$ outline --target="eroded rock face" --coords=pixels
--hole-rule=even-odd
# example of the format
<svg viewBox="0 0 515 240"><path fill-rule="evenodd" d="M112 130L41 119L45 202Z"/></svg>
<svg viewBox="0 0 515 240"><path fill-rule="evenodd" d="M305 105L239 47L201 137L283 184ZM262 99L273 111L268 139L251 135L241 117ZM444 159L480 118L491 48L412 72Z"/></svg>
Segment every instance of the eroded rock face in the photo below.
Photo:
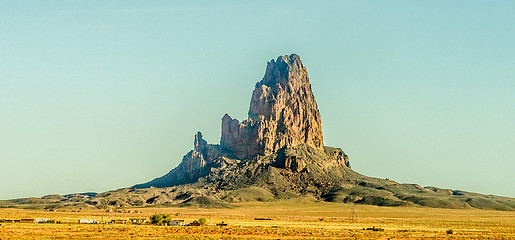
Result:
<svg viewBox="0 0 515 240"><path fill-rule="evenodd" d="M257 83L252 95L248 114L249 118L241 122L232 118L226 113L222 119L222 131L220 145L208 144L202 137L200 132L195 135L194 149L186 154L179 165L164 176L143 184L135 185L134 188L159 187L176 186L189 183L210 182L217 185L217 189L235 189L254 184L259 185L273 183L277 185L275 173L285 171L287 175L293 174L291 179L297 179L296 185L310 185L324 186L328 189L338 182L351 181L344 176L350 171L349 157L339 148L324 147L321 126L321 117L312 91L307 72L298 55L293 54L277 58L269 62L263 79ZM293 182L283 182L289 186Z"/></svg>
<svg viewBox="0 0 515 240"><path fill-rule="evenodd" d="M338 148L329 147L325 146L324 149L325 153L329 158L334 160L336 163L336 165L344 165L350 168L351 167L348 155L346 155L342 149Z"/></svg>
<svg viewBox="0 0 515 240"><path fill-rule="evenodd" d="M220 149L218 145L213 145L209 144L203 139L202 135L199 131L195 136L194 143L194 149L184 155L180 164L165 175L164 176L143 184L135 185L136 188L142 188L154 186L155 187L165 187L173 185L177 185L195 182L198 178L207 174L209 170L210 166L214 164L215 160L221 159L224 154Z"/></svg>
<svg viewBox="0 0 515 240"><path fill-rule="evenodd" d="M303 143L307 144L316 149L323 150L323 139L320 114L312 90L307 71L297 54L288 55L269 62L263 79L257 83L251 99L249 111L249 119L240 122L226 114L222 120L222 126L221 147L233 153L236 158L243 159L250 158L256 155L268 155L282 148L293 146Z"/></svg>
<svg viewBox="0 0 515 240"><path fill-rule="evenodd" d="M193 172L205 166L207 162L206 160L208 160L207 153L207 143L202 137L202 135L199 131L195 136L194 144L194 148L190 153L185 156L183 160L184 166L184 170L187 172Z"/></svg>
<svg viewBox="0 0 515 240"><path fill-rule="evenodd" d="M288 156L283 159L285 160L279 161L277 162L279 167L286 169L291 170L295 172L300 172L305 169L306 165L306 162L302 160L302 158L298 156Z"/></svg>

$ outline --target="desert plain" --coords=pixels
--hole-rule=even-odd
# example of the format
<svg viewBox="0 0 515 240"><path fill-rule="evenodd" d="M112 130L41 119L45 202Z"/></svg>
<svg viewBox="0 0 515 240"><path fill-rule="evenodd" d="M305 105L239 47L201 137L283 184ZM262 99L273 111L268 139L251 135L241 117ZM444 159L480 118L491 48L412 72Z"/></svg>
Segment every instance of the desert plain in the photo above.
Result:
<svg viewBox="0 0 515 240"><path fill-rule="evenodd" d="M69 209L57 210L4 208L0 209L0 219L27 219L46 218L61 222L62 223L18 223L6 222L0 223L0 239L149 239L515 239L515 212L472 209L449 209L422 207L387 207L366 205L305 201L297 199L269 202L248 202L235 204L228 208L168 207L127 208L108 212L104 209ZM106 224L112 220L147 219L155 213L170 214L174 219L183 220L187 223L203 218L208 219L208 224L203 226L159 226L148 224ZM100 224L78 224L79 219L96 219ZM216 226L223 221L228 226Z"/></svg>

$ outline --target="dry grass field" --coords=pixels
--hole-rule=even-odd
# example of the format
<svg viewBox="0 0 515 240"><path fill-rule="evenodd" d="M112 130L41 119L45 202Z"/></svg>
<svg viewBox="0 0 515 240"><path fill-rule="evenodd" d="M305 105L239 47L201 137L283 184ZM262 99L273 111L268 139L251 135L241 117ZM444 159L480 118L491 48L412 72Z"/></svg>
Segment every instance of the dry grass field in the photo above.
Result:
<svg viewBox="0 0 515 240"><path fill-rule="evenodd" d="M472 209L440 209L420 207L383 207L364 205L355 205L307 201L297 200L276 202L258 202L242 203L233 208L217 209L181 208L154 208L124 209L139 211L130 213L107 212L102 210L60 211L51 212L42 210L10 209L12 208L0 209L0 219L47 218L61 221L61 224L45 223L0 223L0 239L118 239L515 239L515 212L491 211ZM214 225L200 226L165 226L122 224L77 224L79 219L95 219L101 223L116 219L147 218L154 213L172 214L174 219L184 219L187 223L200 218L207 218L212 225L224 221L229 226L219 227ZM371 227L384 229L383 231L363 230ZM453 234L446 233L448 229L453 229ZM256 220L257 217L272 220Z"/></svg>

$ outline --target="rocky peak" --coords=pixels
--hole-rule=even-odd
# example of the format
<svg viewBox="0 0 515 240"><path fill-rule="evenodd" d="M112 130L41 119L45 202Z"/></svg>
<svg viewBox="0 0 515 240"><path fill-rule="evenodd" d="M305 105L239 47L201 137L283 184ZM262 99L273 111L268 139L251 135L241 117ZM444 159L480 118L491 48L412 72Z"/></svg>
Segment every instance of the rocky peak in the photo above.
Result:
<svg viewBox="0 0 515 240"><path fill-rule="evenodd" d="M249 119L240 122L226 114L222 120L222 135L220 144L223 148L233 152L235 157L242 159L252 157L256 155L267 155L285 147L295 146L304 143L316 149L323 150L323 139L321 127L321 117L312 90L307 71L297 54L282 56L268 62L264 78L257 83L252 95L249 111Z"/></svg>
<svg viewBox="0 0 515 240"><path fill-rule="evenodd" d="M203 152L205 149L207 145L207 141L205 141L202 137L202 136L201 132L197 132L196 136L195 134L194 146L194 150L198 152Z"/></svg>
<svg viewBox="0 0 515 240"><path fill-rule="evenodd" d="M273 59L267 63L267 68L265 74L262 81L256 84L256 89L261 85L265 85L271 87L275 86L278 83L284 87L287 83L290 76L299 75L297 74L301 72L307 76L307 72L302 63L299 56L295 54L278 57L277 61ZM306 78L302 80L308 80Z"/></svg>
<svg viewBox="0 0 515 240"><path fill-rule="evenodd" d="M300 185L316 182L325 181L329 187L336 182L342 180L336 178L345 174L341 172L333 176L326 171L348 171L350 167L348 156L340 149L323 146L323 139L321 127L321 117L314 97L306 68L302 63L298 55L293 54L279 57L275 60L268 62L264 76L255 86L250 103L248 118L241 122L225 114L222 119L222 133L219 145L208 144L199 131L195 136L194 148L184 156L180 164L165 175L146 183L134 186L138 188L153 186L164 187L199 182L217 184L217 188L224 189L246 186L250 184L267 183L276 182L268 177L276 176L277 171L281 171L291 177L295 174Z"/></svg>

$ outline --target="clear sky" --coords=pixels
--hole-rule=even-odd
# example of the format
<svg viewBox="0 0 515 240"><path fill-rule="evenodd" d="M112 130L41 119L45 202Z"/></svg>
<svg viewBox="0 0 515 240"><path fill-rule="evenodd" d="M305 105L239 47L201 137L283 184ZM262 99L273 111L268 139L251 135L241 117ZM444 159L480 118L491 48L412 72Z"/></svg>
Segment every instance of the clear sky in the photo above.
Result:
<svg viewBox="0 0 515 240"><path fill-rule="evenodd" d="M182 156L192 149L195 132L201 131L209 143L219 143L221 119L225 113L241 120L246 118L251 95L255 83L263 77L267 61L286 54L298 53L307 69L321 113L325 145L340 147L349 155L353 169L363 174L408 183L515 197L515 1L114 1L0 1L0 199L91 191L99 192L135 185L163 175L180 163Z"/></svg>

